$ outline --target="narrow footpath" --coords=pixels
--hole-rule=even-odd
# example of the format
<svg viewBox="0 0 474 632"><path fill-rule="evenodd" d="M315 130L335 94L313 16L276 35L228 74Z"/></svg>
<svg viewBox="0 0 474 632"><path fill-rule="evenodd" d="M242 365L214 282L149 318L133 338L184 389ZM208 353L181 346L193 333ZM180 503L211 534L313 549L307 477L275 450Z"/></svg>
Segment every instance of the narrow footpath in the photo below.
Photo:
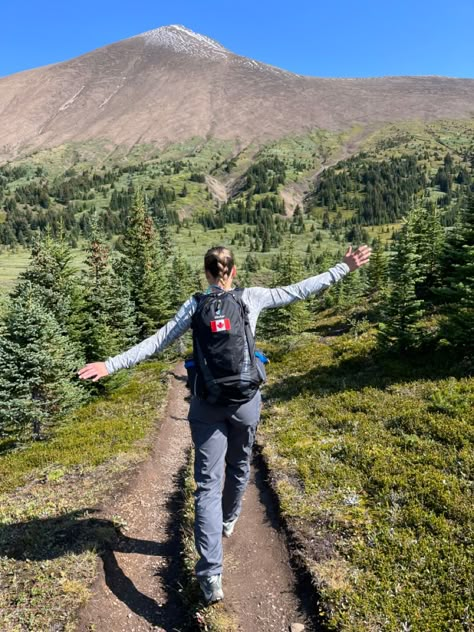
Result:
<svg viewBox="0 0 474 632"><path fill-rule="evenodd" d="M117 546L102 554L103 567L92 589L92 596L80 614L77 630L81 632L140 632L152 630L179 632L185 619L179 594L180 558L179 510L181 499L181 482L191 441L187 418L188 407L184 368L181 364L173 374L166 410L150 456L141 466L132 483L110 503L105 518L120 518L124 525ZM224 542L225 553L223 583L226 610L230 611L241 632L286 632L293 623L303 623L305 632L313 630L302 610L283 535L279 532L277 516L261 471L253 466L251 481L245 496L242 514L233 536Z"/></svg>

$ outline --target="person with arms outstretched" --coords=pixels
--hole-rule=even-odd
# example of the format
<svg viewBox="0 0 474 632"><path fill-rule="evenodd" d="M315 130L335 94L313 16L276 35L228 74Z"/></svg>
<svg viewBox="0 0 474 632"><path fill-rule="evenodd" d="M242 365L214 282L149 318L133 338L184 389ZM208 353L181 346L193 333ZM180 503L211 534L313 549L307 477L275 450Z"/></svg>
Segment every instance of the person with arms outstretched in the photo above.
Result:
<svg viewBox="0 0 474 632"><path fill-rule="evenodd" d="M78 371L79 378L96 381L123 368L129 368L164 349L189 329L193 328L193 357L190 384L192 394L188 416L195 453L194 477L196 485L195 500L195 542L199 557L195 571L205 598L209 603L223 599L222 580L223 559L222 536L231 537L240 513L243 495L249 479L251 452L260 415L261 399L259 387L263 380L260 356L255 350L254 338L258 316L262 310L281 307L321 292L369 261L371 249L364 245L353 252L351 246L341 262L323 273L284 287L268 288L263 287L235 288L233 284L237 272L232 251L222 246L209 249L204 258L204 270L209 286L204 293L190 297L170 320L154 334L128 350L104 361L89 363Z"/></svg>

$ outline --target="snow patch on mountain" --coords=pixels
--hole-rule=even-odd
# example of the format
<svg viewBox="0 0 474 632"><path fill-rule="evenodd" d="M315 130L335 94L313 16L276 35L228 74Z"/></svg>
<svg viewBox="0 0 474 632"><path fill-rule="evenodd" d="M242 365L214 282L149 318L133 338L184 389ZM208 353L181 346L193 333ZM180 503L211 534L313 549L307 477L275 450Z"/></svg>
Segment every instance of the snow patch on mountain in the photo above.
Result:
<svg viewBox="0 0 474 632"><path fill-rule="evenodd" d="M238 57L239 61L241 65L249 67L253 69L268 73L269 72L279 75L286 75L295 77L296 76L300 77L303 75L298 75L289 71L261 62L244 57Z"/></svg>
<svg viewBox="0 0 474 632"><path fill-rule="evenodd" d="M136 36L145 39L147 45L154 45L169 48L176 52L189 54L189 55L208 58L221 58L226 57L230 54L224 47L214 40L205 36L196 33L181 25L171 25L152 30Z"/></svg>
<svg viewBox="0 0 474 632"><path fill-rule="evenodd" d="M206 36L196 33L189 29L181 25L170 25L151 30L136 36L131 39L140 38L145 40L146 45L165 47L177 53L184 53L193 57L221 60L225 59L237 64L248 67L261 72L270 72L274 74L300 76L282 69L235 54L224 47L218 42Z"/></svg>
<svg viewBox="0 0 474 632"><path fill-rule="evenodd" d="M71 105L72 105L79 95L81 94L85 87L85 85L83 85L74 95L59 107L59 111L61 111L65 110Z"/></svg>
<svg viewBox="0 0 474 632"><path fill-rule="evenodd" d="M117 93L123 86L127 78L127 77L124 76L116 87L109 96L106 97L98 107L100 109L106 105Z"/></svg>

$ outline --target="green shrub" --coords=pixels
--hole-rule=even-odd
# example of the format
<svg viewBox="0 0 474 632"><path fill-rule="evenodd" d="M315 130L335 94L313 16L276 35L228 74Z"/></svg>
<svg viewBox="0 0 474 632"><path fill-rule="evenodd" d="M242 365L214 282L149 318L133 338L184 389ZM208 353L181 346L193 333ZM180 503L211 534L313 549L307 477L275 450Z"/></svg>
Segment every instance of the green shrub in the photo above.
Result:
<svg viewBox="0 0 474 632"><path fill-rule="evenodd" d="M322 340L305 335L284 354L274 353L260 435L269 464L276 477L282 510L299 535L307 563L322 599L322 605L329 628L348 630L435 631L469 630L473 624L474 590L472 477L474 461L474 379L441 376L450 372L433 357L429 362L384 357L374 352L374 331L368 331L354 339L350 334Z"/></svg>

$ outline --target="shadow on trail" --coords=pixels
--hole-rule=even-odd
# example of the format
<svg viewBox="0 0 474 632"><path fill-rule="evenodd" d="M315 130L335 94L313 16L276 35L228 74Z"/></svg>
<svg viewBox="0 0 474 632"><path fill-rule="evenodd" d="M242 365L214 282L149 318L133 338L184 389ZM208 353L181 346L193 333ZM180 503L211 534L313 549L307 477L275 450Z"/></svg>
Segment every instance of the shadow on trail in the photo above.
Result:
<svg viewBox="0 0 474 632"><path fill-rule="evenodd" d="M123 534L118 526L111 520L93 516L98 510L85 508L52 518L38 519L6 525L0 525L0 555L12 559L37 561L52 560L68 554L79 554L85 551L95 551L100 557L103 564L105 582L111 592L133 612L155 626L159 626L170 631L182 624L182 605L179 593L181 574L180 545L180 533L179 524L175 517L179 515L183 500L180 485L184 475L184 469L177 474L177 490L170 498L167 504L170 517L166 526L166 540L162 542L133 538ZM154 574L162 579L162 585L166 593L166 601L162 605L139 591L120 566L116 556L117 552L127 554L139 554L166 559L166 563L159 566Z"/></svg>
<svg viewBox="0 0 474 632"><path fill-rule="evenodd" d="M188 379L187 374L181 375L177 373L174 371L170 371L169 374L170 375L175 379L178 381L186 383L188 382Z"/></svg>

